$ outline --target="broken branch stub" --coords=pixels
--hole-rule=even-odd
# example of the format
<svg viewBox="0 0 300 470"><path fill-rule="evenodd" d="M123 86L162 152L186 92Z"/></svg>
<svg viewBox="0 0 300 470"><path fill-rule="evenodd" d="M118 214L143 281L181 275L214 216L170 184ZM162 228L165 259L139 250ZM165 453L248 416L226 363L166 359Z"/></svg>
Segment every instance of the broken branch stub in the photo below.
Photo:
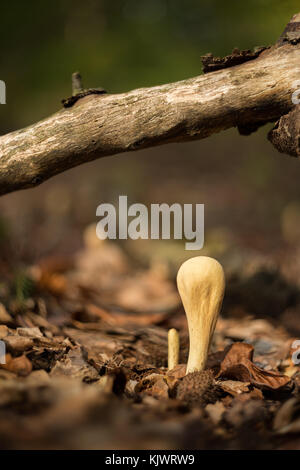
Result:
<svg viewBox="0 0 300 470"><path fill-rule="evenodd" d="M300 157L300 104L287 114L281 117L279 121L275 125L273 129L268 133L268 138L279 152L284 153L296 157Z"/></svg>

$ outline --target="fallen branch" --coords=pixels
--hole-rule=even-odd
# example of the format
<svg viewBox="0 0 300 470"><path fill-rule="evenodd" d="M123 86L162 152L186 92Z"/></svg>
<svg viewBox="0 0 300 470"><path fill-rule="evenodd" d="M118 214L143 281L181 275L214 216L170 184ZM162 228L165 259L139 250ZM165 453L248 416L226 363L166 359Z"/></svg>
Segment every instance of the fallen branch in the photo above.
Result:
<svg viewBox="0 0 300 470"><path fill-rule="evenodd" d="M80 164L102 157L171 142L181 142L205 138L212 134L231 127L237 127L244 133L249 133L264 123L278 120L283 115L288 113L294 106L291 100L293 84L300 76L300 14L296 14L276 45L259 53L257 57L240 64L224 68L190 79L166 85L139 89L126 93L113 95L105 94L90 94L81 98L72 106L62 110L50 117L24 129L0 137L0 194L35 186L55 175Z"/></svg>

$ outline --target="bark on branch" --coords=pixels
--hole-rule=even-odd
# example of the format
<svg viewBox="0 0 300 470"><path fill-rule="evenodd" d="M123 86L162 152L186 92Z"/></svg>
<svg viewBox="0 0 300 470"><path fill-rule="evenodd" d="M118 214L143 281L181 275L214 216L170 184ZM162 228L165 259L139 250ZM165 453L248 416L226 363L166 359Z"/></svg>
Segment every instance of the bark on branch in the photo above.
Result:
<svg viewBox="0 0 300 470"><path fill-rule="evenodd" d="M300 78L300 14L294 16L276 45L260 53L258 57L241 64L218 70L190 79L166 85L139 89L127 93L112 95L89 95L80 99L71 107L63 110L29 127L0 137L0 194L35 186L59 173L83 163L102 157L171 142L180 142L204 138L214 133L231 127L252 130L267 122L275 121L294 107L291 98L293 91L293 83Z"/></svg>

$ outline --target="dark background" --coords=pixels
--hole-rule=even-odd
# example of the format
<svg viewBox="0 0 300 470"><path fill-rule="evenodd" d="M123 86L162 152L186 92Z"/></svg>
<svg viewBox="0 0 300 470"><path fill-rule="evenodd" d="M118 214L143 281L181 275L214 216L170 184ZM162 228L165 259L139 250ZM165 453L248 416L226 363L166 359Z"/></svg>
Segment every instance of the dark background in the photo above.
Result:
<svg viewBox="0 0 300 470"><path fill-rule="evenodd" d="M0 37L1 42L0 77L7 85L7 105L0 105L0 130L1 134L29 125L61 108L60 100L71 95L71 73L80 69L86 87L102 86L112 94L138 87L153 86L202 74L200 56L210 51L215 55L227 55L235 47L242 49L275 43L291 16L298 11L299 2L295 0L254 0L246 2L215 0L206 1L186 0L84 0L63 0L59 1L2 2ZM300 166L297 160L278 153L265 138L271 124L248 137L241 137L235 128L195 143L175 144L103 159L84 165L52 179L38 188L7 195L0 200L0 239L3 252L9 239L18 263L33 262L45 255L56 253L72 253L80 247L84 228L96 221L96 207L102 202L115 202L120 194L127 194L130 201L148 204L158 202L205 203L205 248L200 252L233 260L237 253L257 253L269 256L275 261L298 246L300 230L300 193L299 188ZM196 252L185 252L182 243L169 241L128 242L128 248L143 262L154 256L175 261Z"/></svg>

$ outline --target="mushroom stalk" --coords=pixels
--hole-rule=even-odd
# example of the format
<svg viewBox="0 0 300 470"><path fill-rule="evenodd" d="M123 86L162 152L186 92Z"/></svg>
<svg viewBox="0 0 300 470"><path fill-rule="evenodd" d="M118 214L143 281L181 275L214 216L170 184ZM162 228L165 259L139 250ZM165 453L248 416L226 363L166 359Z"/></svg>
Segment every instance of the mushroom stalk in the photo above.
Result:
<svg viewBox="0 0 300 470"><path fill-rule="evenodd" d="M179 358L179 348L180 350L179 341L179 335L177 330L173 328L168 331L168 368L169 370L173 369L177 364L178 366Z"/></svg>
<svg viewBox="0 0 300 470"><path fill-rule="evenodd" d="M177 285L187 317L190 345L186 374L197 371L202 371L205 367L210 346L217 320L221 307L224 294L225 284L225 280L223 268L215 259L203 256L199 256L190 259L183 263L180 268L177 275Z"/></svg>

